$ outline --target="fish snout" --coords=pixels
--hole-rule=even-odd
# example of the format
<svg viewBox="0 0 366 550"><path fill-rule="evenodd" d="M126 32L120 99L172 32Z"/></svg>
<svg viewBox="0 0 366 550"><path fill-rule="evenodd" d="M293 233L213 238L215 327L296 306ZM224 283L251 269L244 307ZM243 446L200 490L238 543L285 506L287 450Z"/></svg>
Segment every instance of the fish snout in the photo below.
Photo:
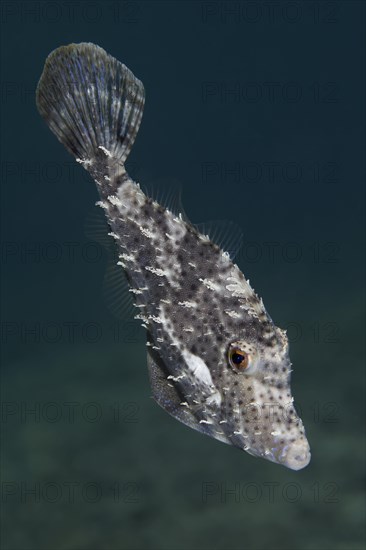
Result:
<svg viewBox="0 0 366 550"><path fill-rule="evenodd" d="M296 441L284 447L284 448L281 454L282 461L285 466L293 470L299 470L305 468L309 463L311 458L311 454L309 445L305 437L304 439Z"/></svg>

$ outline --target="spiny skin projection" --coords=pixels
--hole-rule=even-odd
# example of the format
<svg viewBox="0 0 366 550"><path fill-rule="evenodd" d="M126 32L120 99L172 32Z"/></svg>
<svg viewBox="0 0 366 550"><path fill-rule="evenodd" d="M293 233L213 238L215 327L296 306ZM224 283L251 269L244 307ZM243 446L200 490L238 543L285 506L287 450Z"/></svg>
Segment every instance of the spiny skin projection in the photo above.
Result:
<svg viewBox="0 0 366 550"><path fill-rule="evenodd" d="M244 450L295 470L305 467L310 462L310 450L301 420L295 411L290 388L291 366L286 333L274 325L263 304L227 253L185 220L146 196L125 171L125 162L137 135L143 112L145 93L143 85L128 68L95 44L83 43L59 47L48 56L36 93L37 106L41 115L58 139L95 180L100 197L99 204L104 210L119 251L119 265L126 271L137 310L136 316L147 330L147 360L153 396L157 403L178 420L198 431Z"/></svg>

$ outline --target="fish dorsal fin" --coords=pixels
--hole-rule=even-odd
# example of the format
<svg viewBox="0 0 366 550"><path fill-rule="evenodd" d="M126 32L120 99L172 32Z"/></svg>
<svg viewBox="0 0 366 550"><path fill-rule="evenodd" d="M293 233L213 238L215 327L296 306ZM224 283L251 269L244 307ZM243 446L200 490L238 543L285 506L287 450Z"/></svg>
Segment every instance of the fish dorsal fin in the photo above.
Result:
<svg viewBox="0 0 366 550"><path fill-rule="evenodd" d="M103 298L109 310L117 319L121 320L132 319L135 312L133 304L133 300L126 275L122 266L117 265L118 259L118 253L117 246L113 238L109 234L110 228L103 213L100 209L93 208L87 216L85 221L84 232L87 238L97 243L104 248L107 254L107 260L103 283Z"/></svg>
<svg viewBox="0 0 366 550"><path fill-rule="evenodd" d="M183 206L181 196L182 198L182 186L178 180L160 178L162 179L152 180L142 186L142 190L147 196L160 204L161 206L170 211L177 216L181 214L182 219L188 222L189 221Z"/></svg>
<svg viewBox="0 0 366 550"><path fill-rule="evenodd" d="M243 232L240 226L233 222L224 220L216 220L195 224L193 225L201 234L206 235L210 238L210 240L222 248L224 252L228 252L232 260L237 256L243 241Z"/></svg>

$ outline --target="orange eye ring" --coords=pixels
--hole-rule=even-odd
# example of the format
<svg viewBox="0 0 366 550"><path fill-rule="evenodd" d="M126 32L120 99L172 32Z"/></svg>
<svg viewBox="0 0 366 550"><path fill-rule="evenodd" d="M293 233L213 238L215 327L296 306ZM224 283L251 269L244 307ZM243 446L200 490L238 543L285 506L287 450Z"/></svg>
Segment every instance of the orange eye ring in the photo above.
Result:
<svg viewBox="0 0 366 550"><path fill-rule="evenodd" d="M239 348L232 348L229 352L229 360L231 367L235 369L236 370L244 370L248 368L250 361L250 355Z"/></svg>

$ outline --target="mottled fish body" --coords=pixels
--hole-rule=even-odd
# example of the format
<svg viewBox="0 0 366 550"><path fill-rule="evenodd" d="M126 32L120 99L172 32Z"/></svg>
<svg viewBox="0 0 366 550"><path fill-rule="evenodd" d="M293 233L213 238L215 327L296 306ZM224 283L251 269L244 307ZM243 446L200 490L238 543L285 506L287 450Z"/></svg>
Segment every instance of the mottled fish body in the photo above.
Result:
<svg viewBox="0 0 366 550"><path fill-rule="evenodd" d="M286 333L275 326L260 300L230 256L180 215L172 212L144 194L137 183L130 179L125 169L125 162L137 134L144 106L144 87L127 68L96 45L84 43L59 48L48 56L37 90L38 109L55 135L95 179L100 197L99 205L103 208L119 251L119 264L125 269L137 309L137 317L147 329L148 364L153 396L161 406L180 421L201 432L238 447L253 455L263 457L296 470L306 467L311 457L302 422L294 409L290 386L291 367Z"/></svg>

